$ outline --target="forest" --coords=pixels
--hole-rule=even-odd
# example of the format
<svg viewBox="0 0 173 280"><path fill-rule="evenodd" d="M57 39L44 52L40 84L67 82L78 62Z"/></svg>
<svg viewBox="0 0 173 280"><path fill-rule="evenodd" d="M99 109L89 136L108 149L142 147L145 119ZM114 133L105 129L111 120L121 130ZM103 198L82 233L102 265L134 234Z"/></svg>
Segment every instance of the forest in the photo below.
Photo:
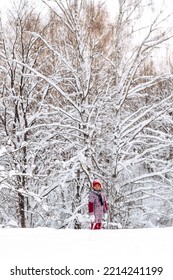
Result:
<svg viewBox="0 0 173 280"><path fill-rule="evenodd" d="M110 229L125 228L163 227L172 226L173 220L173 75L173 60L170 46L173 34L171 22L172 16L166 10L165 6L155 7L152 0L119 0L115 18L111 18L102 1L86 0L42 0L46 13L35 7L32 1L21 0L8 10L5 22L1 20L0 49L0 227L42 227L82 229L88 228L87 200L91 182L96 178L102 182L109 206L109 213L106 227Z"/></svg>

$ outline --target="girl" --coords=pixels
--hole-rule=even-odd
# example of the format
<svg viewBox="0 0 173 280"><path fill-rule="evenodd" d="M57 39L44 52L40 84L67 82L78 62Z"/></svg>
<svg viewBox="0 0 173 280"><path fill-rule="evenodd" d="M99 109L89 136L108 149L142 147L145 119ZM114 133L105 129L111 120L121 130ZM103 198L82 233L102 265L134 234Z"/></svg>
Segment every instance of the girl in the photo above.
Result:
<svg viewBox="0 0 173 280"><path fill-rule="evenodd" d="M91 185L91 189L89 195L88 207L88 211L90 216L91 224L91 229L101 229L103 216L104 214L104 219L108 218L107 217L108 207L106 200L105 195L102 191L102 185L100 181L98 180L94 180Z"/></svg>

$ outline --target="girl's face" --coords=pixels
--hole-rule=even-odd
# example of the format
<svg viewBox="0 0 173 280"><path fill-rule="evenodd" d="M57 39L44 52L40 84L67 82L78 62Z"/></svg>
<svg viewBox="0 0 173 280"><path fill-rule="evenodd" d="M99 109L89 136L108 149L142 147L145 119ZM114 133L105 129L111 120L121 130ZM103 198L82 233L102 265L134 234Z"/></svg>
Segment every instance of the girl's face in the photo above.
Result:
<svg viewBox="0 0 173 280"><path fill-rule="evenodd" d="M100 184L95 184L94 187L95 190L100 190L101 188Z"/></svg>

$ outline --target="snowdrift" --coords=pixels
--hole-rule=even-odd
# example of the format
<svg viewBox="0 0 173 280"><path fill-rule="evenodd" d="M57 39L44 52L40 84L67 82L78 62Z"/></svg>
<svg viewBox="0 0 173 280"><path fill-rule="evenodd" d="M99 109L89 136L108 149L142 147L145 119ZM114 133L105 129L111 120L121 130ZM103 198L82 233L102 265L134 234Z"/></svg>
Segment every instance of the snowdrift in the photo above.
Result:
<svg viewBox="0 0 173 280"><path fill-rule="evenodd" d="M172 264L173 242L173 228L136 229L107 230L99 230L95 231L87 230L58 230L46 228L38 228L34 229L0 229L0 279L6 280L15 279L43 279L62 279L66 280L73 279L120 279L118 280L136 279L173 280Z"/></svg>

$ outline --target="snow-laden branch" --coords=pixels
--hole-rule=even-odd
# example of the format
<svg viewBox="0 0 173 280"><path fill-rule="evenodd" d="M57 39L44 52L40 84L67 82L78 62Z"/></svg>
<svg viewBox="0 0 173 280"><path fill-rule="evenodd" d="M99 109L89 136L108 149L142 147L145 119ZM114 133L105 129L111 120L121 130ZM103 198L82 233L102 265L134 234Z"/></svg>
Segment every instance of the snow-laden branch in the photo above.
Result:
<svg viewBox="0 0 173 280"><path fill-rule="evenodd" d="M44 127L51 127L55 126L59 128L65 128L69 130L74 130L79 132L83 134L87 133L83 130L77 127L70 125L66 124L62 124L58 122L53 122L51 123L46 123L34 125L25 129L21 130L20 130L15 134L20 135L21 135L25 133L34 129L38 129Z"/></svg>
<svg viewBox="0 0 173 280"><path fill-rule="evenodd" d="M164 170L159 170L158 172L154 172L146 174L144 174L140 176L127 180L120 185L120 189L125 186L136 182L141 182L147 178L147 179L151 177L159 177L157 178L161 177L163 180L163 176L171 171L170 170L170 169L165 168Z"/></svg>
<svg viewBox="0 0 173 280"><path fill-rule="evenodd" d="M34 69L27 64L21 62L21 61L13 59L8 59L8 61L11 61L16 63L17 64L24 66L30 70L30 71L34 73L36 77L43 79L45 81L50 85L56 90L57 90L58 93L67 101L80 113L80 109L77 105L77 104L73 102L73 101L69 96L69 94L66 94L56 83L52 81L53 80L49 78L39 72L35 69Z"/></svg>
<svg viewBox="0 0 173 280"><path fill-rule="evenodd" d="M160 76L152 77L150 81L143 83L141 83L131 89L129 89L128 96L128 97L132 97L136 98L137 97L137 93L149 88L161 82L171 79L173 79L173 75L169 73L167 74L165 74Z"/></svg>
<svg viewBox="0 0 173 280"><path fill-rule="evenodd" d="M170 107L171 109L171 103L168 102L170 101L173 96L172 92L168 97L153 105L152 105L142 113L130 122L129 124L122 128L122 137L124 137L129 134L133 131L136 131L135 135L136 135L145 127L160 116L165 112L169 110ZM160 112L156 113L150 117L151 118L145 120L142 122L141 122L135 126L134 125L137 121L138 123L140 119L144 117L149 113L154 112L154 109L156 109L161 107ZM166 106L166 109L160 106L164 104L168 104L170 105ZM123 125L125 122L130 120L130 119L129 115L128 118L123 121ZM141 111L141 108L139 108L139 110L132 115L134 115L140 111ZM134 136L133 137L134 139Z"/></svg>

